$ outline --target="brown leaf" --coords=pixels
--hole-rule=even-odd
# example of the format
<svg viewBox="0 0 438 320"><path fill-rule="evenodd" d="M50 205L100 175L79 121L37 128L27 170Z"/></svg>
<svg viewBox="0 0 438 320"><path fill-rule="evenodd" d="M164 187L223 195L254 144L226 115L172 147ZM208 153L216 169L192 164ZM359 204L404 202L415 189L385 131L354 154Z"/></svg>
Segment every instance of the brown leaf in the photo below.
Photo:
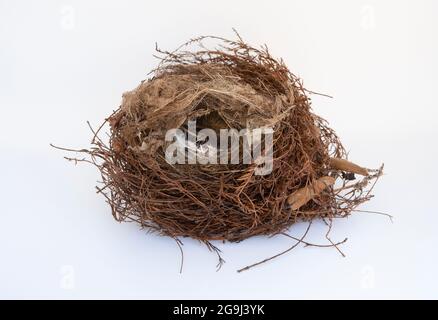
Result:
<svg viewBox="0 0 438 320"><path fill-rule="evenodd" d="M343 159L335 158L330 158L330 162L329 163L330 167L334 169L358 174L364 176L368 176L368 170L353 163Z"/></svg>
<svg viewBox="0 0 438 320"><path fill-rule="evenodd" d="M298 190L289 196L287 200L290 205L292 210L297 210L306 204L312 199L320 194L324 190L328 187L332 186L335 182L335 178L327 176L318 179L314 181L309 185Z"/></svg>

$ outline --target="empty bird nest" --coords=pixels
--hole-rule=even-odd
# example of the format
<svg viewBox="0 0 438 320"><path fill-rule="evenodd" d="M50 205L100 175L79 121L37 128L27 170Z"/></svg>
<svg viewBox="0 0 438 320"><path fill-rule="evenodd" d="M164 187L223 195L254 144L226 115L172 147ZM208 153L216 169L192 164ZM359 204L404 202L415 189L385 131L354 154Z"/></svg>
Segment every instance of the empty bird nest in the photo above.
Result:
<svg viewBox="0 0 438 320"><path fill-rule="evenodd" d="M189 237L203 242L220 257L219 249L210 242L216 240L239 242L252 236L285 234L289 227L298 222L322 219L330 223L333 218L347 217L359 205L372 197L370 192L383 169L369 170L348 161L346 152L335 132L329 127L326 121L312 112L309 95L313 93L305 89L300 79L290 72L285 64L271 56L266 46L259 49L250 46L238 36L236 41L210 36L193 39L172 53L157 49L160 62L149 78L133 90L124 94L121 106L106 119L110 129L109 141L100 134L104 125L94 132L90 149L77 150L87 154L87 159L68 158L72 160L92 162L100 171L103 179L97 190L106 197L116 221L134 221L143 227L175 239L180 246L182 237ZM241 148L234 155L239 161L230 161L233 146L221 146L210 137L216 133L219 141L223 132L239 133L236 146ZM250 154L257 148L258 157L244 162L244 138L259 129L270 129L252 140L252 148L245 151ZM308 245L303 236L294 240ZM269 169L261 173L261 166ZM175 158L186 161L168 161Z"/></svg>

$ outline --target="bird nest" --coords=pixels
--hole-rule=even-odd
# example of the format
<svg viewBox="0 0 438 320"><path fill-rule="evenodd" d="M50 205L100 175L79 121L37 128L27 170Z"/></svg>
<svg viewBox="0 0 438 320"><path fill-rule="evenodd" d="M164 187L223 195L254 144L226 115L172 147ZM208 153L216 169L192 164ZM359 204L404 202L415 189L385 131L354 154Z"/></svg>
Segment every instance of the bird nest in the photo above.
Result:
<svg viewBox="0 0 438 320"><path fill-rule="evenodd" d="M94 132L91 148L82 151L89 155L88 160L100 170L103 180L98 189L106 198L117 221L136 221L143 227L173 238L180 244L181 237L188 237L202 241L219 254L219 250L209 241L222 240L237 242L256 235L270 236L283 233L292 225L300 221L327 220L348 216L360 204L371 198L370 191L383 169L369 170L348 161L345 150L336 134L323 119L312 112L309 91L304 88L300 79L290 72L283 62L273 58L266 47L252 48L239 37L236 41L215 37L200 37L186 43L174 52L168 52L157 49L161 61L148 80L143 81L137 88L124 94L121 106L104 122L110 125L109 142L100 137L101 128ZM220 144L210 137L214 135L237 143L234 147ZM245 161L245 155L253 155L258 152L257 156ZM257 139L250 135L255 132L260 133Z"/></svg>

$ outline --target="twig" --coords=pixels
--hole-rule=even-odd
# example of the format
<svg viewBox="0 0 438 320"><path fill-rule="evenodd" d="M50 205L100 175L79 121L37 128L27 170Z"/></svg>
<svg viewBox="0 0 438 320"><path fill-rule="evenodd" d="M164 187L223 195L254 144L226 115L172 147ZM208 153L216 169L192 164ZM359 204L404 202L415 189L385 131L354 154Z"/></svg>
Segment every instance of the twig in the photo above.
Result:
<svg viewBox="0 0 438 320"><path fill-rule="evenodd" d="M295 244L286 250L275 255L258 262L238 270L236 271L239 273L246 271L254 267L265 263L281 256L289 252L299 245L306 236L311 226L312 222L311 220L305 232L302 237L298 240L296 244Z"/></svg>

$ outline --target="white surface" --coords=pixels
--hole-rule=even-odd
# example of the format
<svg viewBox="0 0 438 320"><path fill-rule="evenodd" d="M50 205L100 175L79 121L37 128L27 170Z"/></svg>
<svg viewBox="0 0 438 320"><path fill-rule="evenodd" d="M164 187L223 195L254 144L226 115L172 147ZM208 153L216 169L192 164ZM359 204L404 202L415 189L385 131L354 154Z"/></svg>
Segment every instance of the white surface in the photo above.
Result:
<svg viewBox="0 0 438 320"><path fill-rule="evenodd" d="M0 298L416 298L437 298L438 222L436 199L437 115L436 91L438 68L437 19L438 1L428 1L220 1L0 1L0 161L1 169L0 200ZM185 271L179 275L179 251L173 240L147 234L134 225L115 223L103 198L95 194L94 187L98 174L95 169L84 165L76 167L62 159L62 153L50 148L49 143L74 147L87 147L90 137L85 120L96 125L119 105L122 93L135 87L156 63L152 56L156 40L161 48L172 49L192 36L206 34L233 37L231 27L236 27L245 39L254 45L267 43L274 55L283 57L293 72L302 77L309 89L334 95L334 99L314 97L314 111L328 119L350 151L350 158L370 167L386 163L386 174L375 189L376 198L361 209L383 211L396 216L393 225L383 216L359 213L346 220L336 220L332 236L335 240L350 239L342 248L348 257L342 258L334 249L298 248L286 256L242 274L235 270L291 246L291 241L285 238L254 238L239 244L218 244L227 262L220 272L215 272L216 257L196 241L185 240ZM325 225L317 222L312 230L313 240L324 240ZM298 236L306 226L299 224L290 230Z"/></svg>

